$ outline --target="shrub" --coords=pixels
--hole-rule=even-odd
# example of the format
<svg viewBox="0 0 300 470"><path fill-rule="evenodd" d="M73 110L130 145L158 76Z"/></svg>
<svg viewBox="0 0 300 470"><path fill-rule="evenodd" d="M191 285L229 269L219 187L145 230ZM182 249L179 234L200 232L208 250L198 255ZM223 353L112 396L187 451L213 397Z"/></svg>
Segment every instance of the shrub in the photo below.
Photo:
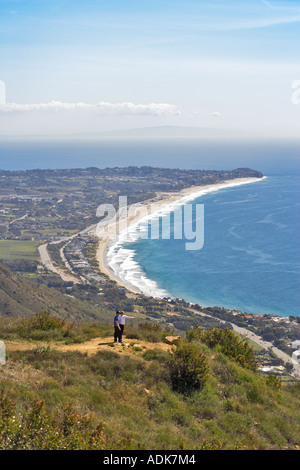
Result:
<svg viewBox="0 0 300 470"><path fill-rule="evenodd" d="M173 390L177 391L184 394L189 394L196 390L198 390L202 388L207 378L208 372L208 367L206 357L198 352L194 344L182 342L173 353L170 363L170 373Z"/></svg>
<svg viewBox="0 0 300 470"><path fill-rule="evenodd" d="M42 356L50 353L51 351L52 353L52 348L48 345L42 344L44 345L37 346L34 351L37 355L42 355Z"/></svg>
<svg viewBox="0 0 300 470"><path fill-rule="evenodd" d="M49 311L45 310L44 312L40 312L36 314L28 320L29 326L33 329L42 330L46 330L61 329L65 326L65 322L57 317L53 316L51 316Z"/></svg>
<svg viewBox="0 0 300 470"><path fill-rule="evenodd" d="M227 328L224 330L219 327L207 330L196 328L188 332L187 337L190 341L196 339L202 341L211 348L218 346L223 354L234 360L245 368L255 371L257 368L257 364L252 347L245 340L241 340L234 332Z"/></svg>
<svg viewBox="0 0 300 470"><path fill-rule="evenodd" d="M277 376L275 375L271 372L267 377L266 379L267 385L268 385L273 388L278 389L280 389L282 384L282 383L281 379Z"/></svg>
<svg viewBox="0 0 300 470"><path fill-rule="evenodd" d="M160 363L163 362L167 361L169 358L169 353L159 349L149 349L144 352L143 357L146 361L150 361L155 360L159 361Z"/></svg>
<svg viewBox="0 0 300 470"><path fill-rule="evenodd" d="M47 339L52 336L53 331L57 331L59 335L62 335L65 326L65 322L57 317L51 316L49 311L45 310L46 311L37 313L31 317L22 319L22 320L17 328L17 333L22 337L35 337L35 339Z"/></svg>
<svg viewBox="0 0 300 470"><path fill-rule="evenodd" d="M140 333L136 339L143 339L147 341L155 343L164 341L164 338L170 333L170 329L164 329L160 324L152 322L143 322L145 323L140 323L138 324L138 328Z"/></svg>

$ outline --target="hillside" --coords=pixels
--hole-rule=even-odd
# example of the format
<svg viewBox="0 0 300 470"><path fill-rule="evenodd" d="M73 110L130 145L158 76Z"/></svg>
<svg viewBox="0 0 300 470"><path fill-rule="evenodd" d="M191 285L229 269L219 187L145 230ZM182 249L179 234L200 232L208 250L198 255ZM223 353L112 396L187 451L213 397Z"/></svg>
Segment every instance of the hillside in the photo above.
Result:
<svg viewBox="0 0 300 470"><path fill-rule="evenodd" d="M107 320L112 317L112 312L97 306L89 302L85 302L60 293L56 290L31 282L27 279L12 272L4 265L0 263L0 316L19 317L31 315L49 308L54 313L65 319L72 320Z"/></svg>
<svg viewBox="0 0 300 470"><path fill-rule="evenodd" d="M188 330L186 339L181 338L170 346L167 332L157 325L146 323L137 324L135 328L126 326L125 344L113 345L111 325L94 323L70 325L47 315L22 319L2 318L0 324L0 338L5 339L7 350L7 364L0 367L0 435L1 449L100 449L151 450L170 449L209 450L300 449L300 403L299 384L283 385L273 376L264 377L256 371L251 349L232 332L213 329L209 333L198 329Z"/></svg>

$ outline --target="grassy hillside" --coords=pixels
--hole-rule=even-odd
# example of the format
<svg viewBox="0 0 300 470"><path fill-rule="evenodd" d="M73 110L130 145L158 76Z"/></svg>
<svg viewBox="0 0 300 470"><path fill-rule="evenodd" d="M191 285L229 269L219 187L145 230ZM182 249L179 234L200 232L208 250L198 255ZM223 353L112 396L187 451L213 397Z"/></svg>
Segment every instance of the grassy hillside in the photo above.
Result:
<svg viewBox="0 0 300 470"><path fill-rule="evenodd" d="M61 294L54 290L30 281L10 271L7 267L0 263L0 316L9 316L18 317L31 315L43 310L48 309L63 318L70 320L74 319L78 320L95 319L99 321L112 318L112 312L94 305L90 302L84 302L65 295Z"/></svg>
<svg viewBox="0 0 300 470"><path fill-rule="evenodd" d="M166 344L168 332L150 323L142 323L133 328L126 327L125 344L112 345L112 325L93 323L68 324L48 314L23 319L1 318L0 339L5 339L7 350L7 364L0 367L0 449L26 448L51 449L59 448L76 449L246 449L297 449L300 445L300 384L283 385L273 376L264 377L257 372L251 348L231 332L213 329L206 332L196 329L191 330L173 346ZM94 349L89 348L93 341Z"/></svg>

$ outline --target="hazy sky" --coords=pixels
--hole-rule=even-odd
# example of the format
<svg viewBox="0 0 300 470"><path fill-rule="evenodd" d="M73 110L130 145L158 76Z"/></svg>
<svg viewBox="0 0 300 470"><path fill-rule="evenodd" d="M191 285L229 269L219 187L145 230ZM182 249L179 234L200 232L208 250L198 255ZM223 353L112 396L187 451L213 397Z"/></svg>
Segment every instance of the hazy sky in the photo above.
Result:
<svg viewBox="0 0 300 470"><path fill-rule="evenodd" d="M136 127L175 125L182 126L212 127L241 135L285 137L298 136L300 127L300 100L294 99L300 84L300 1L213 0L0 0L0 135L55 134L98 132ZM6 104L4 104L4 83L6 87Z"/></svg>

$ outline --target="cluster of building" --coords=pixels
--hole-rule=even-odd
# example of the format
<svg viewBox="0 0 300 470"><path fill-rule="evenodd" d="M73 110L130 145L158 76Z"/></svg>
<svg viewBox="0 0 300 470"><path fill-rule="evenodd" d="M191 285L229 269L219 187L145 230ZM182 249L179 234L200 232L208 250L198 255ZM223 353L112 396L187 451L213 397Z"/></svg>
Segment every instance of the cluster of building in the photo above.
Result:
<svg viewBox="0 0 300 470"><path fill-rule="evenodd" d="M232 316L236 316L238 315L246 320L254 320L263 318L266 315L262 314L253 314L241 312L241 311L234 310L230 312L234 315ZM277 314L267 314L267 316L268 320L272 320L276 323L281 323L288 324L292 323L296 325L298 324L289 318L291 317L284 317Z"/></svg>
<svg viewBox="0 0 300 470"><path fill-rule="evenodd" d="M72 268L78 272L85 280L95 282L104 282L104 278L94 271L87 259L83 254L83 250L85 246L90 239L90 237L86 235L82 235L82 236L74 238L70 243L68 243L64 250L64 253L68 261Z"/></svg>

